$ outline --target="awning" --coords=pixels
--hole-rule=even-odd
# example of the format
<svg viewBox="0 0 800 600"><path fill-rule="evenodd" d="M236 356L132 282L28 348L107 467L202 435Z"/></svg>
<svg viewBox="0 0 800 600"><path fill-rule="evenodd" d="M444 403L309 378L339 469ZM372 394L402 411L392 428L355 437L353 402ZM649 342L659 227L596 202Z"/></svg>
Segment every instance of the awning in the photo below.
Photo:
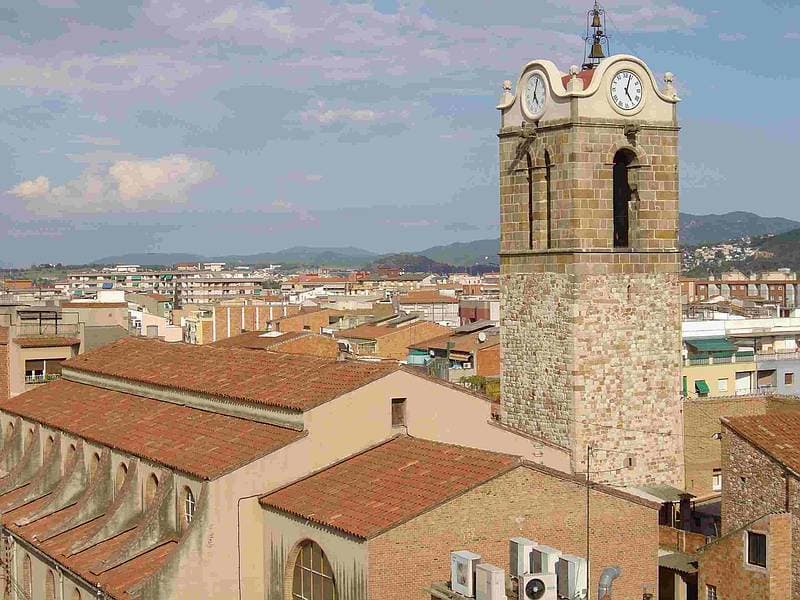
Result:
<svg viewBox="0 0 800 600"><path fill-rule="evenodd" d="M705 380L695 380L695 389L698 394L709 394L710 390L708 385Z"/></svg>
<svg viewBox="0 0 800 600"><path fill-rule="evenodd" d="M680 552L670 552L670 553L659 556L659 566L668 569L688 574L697 573L696 558L692 555Z"/></svg>
<svg viewBox="0 0 800 600"><path fill-rule="evenodd" d="M698 352L736 352L738 347L725 338L714 338L710 339L686 340L686 344L694 349Z"/></svg>

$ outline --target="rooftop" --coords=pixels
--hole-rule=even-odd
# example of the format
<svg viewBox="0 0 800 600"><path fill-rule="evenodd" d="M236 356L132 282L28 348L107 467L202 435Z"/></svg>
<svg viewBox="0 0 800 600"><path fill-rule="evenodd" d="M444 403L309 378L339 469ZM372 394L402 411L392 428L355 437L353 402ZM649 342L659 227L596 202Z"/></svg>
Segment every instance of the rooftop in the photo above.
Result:
<svg viewBox="0 0 800 600"><path fill-rule="evenodd" d="M127 337L93 351L63 362L63 368L99 374L124 380L200 393L231 400L271 406L300 412L311 409L380 378L398 369L396 365L350 361L340 361L304 355L274 353L242 348L227 348L163 342L158 340Z"/></svg>
<svg viewBox="0 0 800 600"><path fill-rule="evenodd" d="M787 467L800 473L800 414L793 412L781 412L755 416L739 417L726 417L721 419L724 424L741 437Z"/></svg>
<svg viewBox="0 0 800 600"><path fill-rule="evenodd" d="M460 301L456 298L451 296L446 296L434 291L421 291L419 292L414 292L400 296L398 300L399 304L416 304L443 303L456 304Z"/></svg>
<svg viewBox="0 0 800 600"><path fill-rule="evenodd" d="M268 424L260 423L60 379L4 401L3 410L106 446L206 479L213 479L265 455L301 437L303 433Z"/></svg>
<svg viewBox="0 0 800 600"><path fill-rule="evenodd" d="M262 505L324 525L363 539L368 539L399 525L520 465L522 461L516 457L404 436L400 436L265 496L261 500Z"/></svg>
<svg viewBox="0 0 800 600"><path fill-rule="evenodd" d="M35 337L18 337L13 340L20 348L48 348L66 346L72 346L81 344L80 339L72 337L56 336L39 336Z"/></svg>
<svg viewBox="0 0 800 600"><path fill-rule="evenodd" d="M128 308L128 302L96 302L89 301L85 302L61 302L61 308L81 309L92 308Z"/></svg>
<svg viewBox="0 0 800 600"><path fill-rule="evenodd" d="M452 343L450 350L458 352L473 353L482 348L486 348L498 345L500 342L499 331L489 330L466 334L441 336L413 345L412 348L447 350L447 344ZM484 341L480 342L480 338L485 336Z"/></svg>

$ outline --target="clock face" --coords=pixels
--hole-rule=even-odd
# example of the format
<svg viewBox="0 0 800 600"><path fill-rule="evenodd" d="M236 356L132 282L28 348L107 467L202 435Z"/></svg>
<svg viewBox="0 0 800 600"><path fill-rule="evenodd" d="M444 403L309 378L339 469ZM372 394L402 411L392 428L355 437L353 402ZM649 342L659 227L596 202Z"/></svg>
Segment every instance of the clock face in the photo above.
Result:
<svg viewBox="0 0 800 600"><path fill-rule="evenodd" d="M534 73L528 78L524 96L524 105L529 117L537 117L543 110L545 102L546 88L544 78L538 73Z"/></svg>
<svg viewBox="0 0 800 600"><path fill-rule="evenodd" d="M612 99L616 106L624 110L631 110L635 109L641 104L643 97L642 83L637 75L633 72L629 70L620 70L614 77L612 81L610 90Z"/></svg>

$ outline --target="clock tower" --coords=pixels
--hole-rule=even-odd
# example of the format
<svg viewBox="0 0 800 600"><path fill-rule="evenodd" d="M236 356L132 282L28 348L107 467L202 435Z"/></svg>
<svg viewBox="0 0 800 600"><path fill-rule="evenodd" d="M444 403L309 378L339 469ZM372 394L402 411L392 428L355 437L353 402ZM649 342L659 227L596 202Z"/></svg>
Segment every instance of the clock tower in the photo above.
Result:
<svg viewBox="0 0 800 600"><path fill-rule="evenodd" d="M538 59L524 66L515 86L507 80L499 108L501 118L499 137L501 248L502 417L505 423L570 450L574 472L585 472L589 447L592 479L618 484L649 483L684 485L680 383L681 337L678 230L678 150L677 95L669 72L660 86L647 64L630 55L603 56L602 47L594 46L588 64L561 72L553 62Z"/></svg>

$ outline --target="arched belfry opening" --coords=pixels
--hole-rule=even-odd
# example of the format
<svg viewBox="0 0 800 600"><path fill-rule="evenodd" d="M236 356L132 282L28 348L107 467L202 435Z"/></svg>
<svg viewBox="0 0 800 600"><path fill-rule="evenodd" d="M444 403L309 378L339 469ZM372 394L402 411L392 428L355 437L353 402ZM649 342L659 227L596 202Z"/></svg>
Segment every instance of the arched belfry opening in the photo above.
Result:
<svg viewBox="0 0 800 600"><path fill-rule="evenodd" d="M626 248L630 246L630 229L631 225L630 210L634 187L632 179L632 168L636 163L636 155L628 149L621 149L614 154L613 165L613 247L618 248Z"/></svg>
<svg viewBox="0 0 800 600"><path fill-rule="evenodd" d="M528 204L527 208L528 224L528 248L533 250L535 242L535 226L534 203L534 192L533 175L534 177L533 165L530 153L526 153L527 179L527 194Z"/></svg>
<svg viewBox="0 0 800 600"><path fill-rule="evenodd" d="M552 176L551 178L552 165L549 152L546 149L544 153L545 177L545 190L546 227L546 247L551 250L552 247Z"/></svg>

